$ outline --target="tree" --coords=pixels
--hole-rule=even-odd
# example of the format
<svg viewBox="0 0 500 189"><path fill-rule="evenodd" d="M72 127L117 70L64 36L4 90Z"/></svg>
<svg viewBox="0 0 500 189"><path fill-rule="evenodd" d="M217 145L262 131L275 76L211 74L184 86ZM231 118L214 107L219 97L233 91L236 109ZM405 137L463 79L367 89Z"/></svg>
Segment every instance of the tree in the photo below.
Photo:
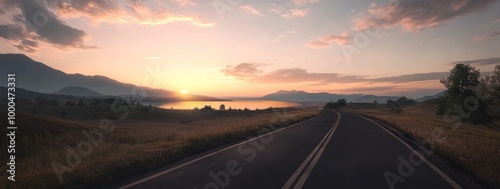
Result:
<svg viewBox="0 0 500 189"><path fill-rule="evenodd" d="M415 100L407 98L408 97L403 96L401 97L400 97L394 102L398 105L401 106L405 106L412 105L418 103Z"/></svg>
<svg viewBox="0 0 500 189"><path fill-rule="evenodd" d="M391 99L390 99L386 102L386 106L389 107L394 107L396 105L395 101L394 101Z"/></svg>
<svg viewBox="0 0 500 189"><path fill-rule="evenodd" d="M494 71L492 75L481 78L479 87L476 89L476 93L479 97L480 98L487 102L488 106L488 111L490 115L496 117L496 118L500 118L500 65L496 65Z"/></svg>
<svg viewBox="0 0 500 189"><path fill-rule="evenodd" d="M480 83L480 72L474 67L467 64L458 64L450 71L450 75L446 79L442 79L441 82L447 89L444 95L445 99L440 103L445 103L439 105L441 109L445 108L447 113L460 116L462 120L474 122L476 123L489 121L489 116L487 115L486 108L487 105L485 101L477 97L475 93L476 89ZM437 113L443 113L438 111Z"/></svg>
<svg viewBox="0 0 500 189"><path fill-rule="evenodd" d="M341 99L337 100L337 103L339 108L343 107L347 105L347 103L346 99Z"/></svg>
<svg viewBox="0 0 500 189"><path fill-rule="evenodd" d="M467 64L458 64L450 71L450 75L446 79L442 79L441 82L447 89L445 95L452 97L459 97L465 95L469 95L473 93L473 88L477 86L480 82L480 72L474 67Z"/></svg>

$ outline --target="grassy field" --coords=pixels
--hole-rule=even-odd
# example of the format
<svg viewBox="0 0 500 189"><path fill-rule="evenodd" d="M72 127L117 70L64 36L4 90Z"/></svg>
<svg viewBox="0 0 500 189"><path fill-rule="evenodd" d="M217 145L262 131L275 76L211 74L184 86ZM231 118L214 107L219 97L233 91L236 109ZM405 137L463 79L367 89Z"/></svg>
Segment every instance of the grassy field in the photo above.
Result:
<svg viewBox="0 0 500 189"><path fill-rule="evenodd" d="M38 111L38 115L22 113L18 113L17 118L18 132L16 157L17 171L15 186L8 183L7 188L80 188L102 183L168 163L174 160L194 154L235 141L258 135L264 128L277 127L283 127L319 115L320 110L314 109L283 109L252 111L207 111L154 109L146 113L141 112L139 108L131 109L125 120L110 120L101 122L110 111L102 107L85 107L80 109L70 108L45 108ZM62 119L58 116L61 111L67 112L67 118ZM6 157L6 149L1 147L0 152L2 158ZM6 119L6 112L0 112L0 119ZM58 170L64 182L60 182L57 175ZM5 186L6 182L3 178L0 185ZM96 112L99 114L97 118L91 115ZM7 140L2 140L2 146L6 145ZM7 169L4 163L0 169Z"/></svg>
<svg viewBox="0 0 500 189"><path fill-rule="evenodd" d="M409 107L405 107L400 114L394 113L383 105L365 104L354 104L348 105L345 110L379 120L388 124L401 131L406 135L420 141L429 140L436 145L435 151L457 165L468 171L477 178L494 188L500 188L500 128L489 125L476 125L465 123L452 122L449 117L439 116L435 114L437 107L433 101L427 101ZM444 138L440 137L433 137L432 131L442 130L444 134Z"/></svg>

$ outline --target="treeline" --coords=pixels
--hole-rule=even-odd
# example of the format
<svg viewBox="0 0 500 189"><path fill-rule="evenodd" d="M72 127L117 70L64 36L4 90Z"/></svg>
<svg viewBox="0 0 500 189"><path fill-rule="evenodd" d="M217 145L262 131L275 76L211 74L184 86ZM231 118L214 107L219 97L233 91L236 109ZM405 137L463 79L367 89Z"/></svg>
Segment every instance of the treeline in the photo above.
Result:
<svg viewBox="0 0 500 189"><path fill-rule="evenodd" d="M451 115L460 117L462 121L466 121L474 123L486 123L500 119L500 65L496 65L493 75L481 77L480 70L468 64L458 64L450 71L450 75L446 79L442 79L441 82L447 89L444 94L439 100L439 104L437 112L438 115Z"/></svg>
<svg viewBox="0 0 500 189"><path fill-rule="evenodd" d="M347 103L346 99L340 99L335 102L331 101L326 104L325 104L323 108L326 109L338 109L343 107L347 105Z"/></svg>

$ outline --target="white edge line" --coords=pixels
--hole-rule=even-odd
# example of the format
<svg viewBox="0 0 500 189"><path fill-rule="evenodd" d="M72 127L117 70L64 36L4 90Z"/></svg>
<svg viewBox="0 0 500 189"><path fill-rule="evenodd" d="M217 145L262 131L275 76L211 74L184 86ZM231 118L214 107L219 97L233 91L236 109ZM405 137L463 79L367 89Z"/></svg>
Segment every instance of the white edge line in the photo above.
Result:
<svg viewBox="0 0 500 189"><path fill-rule="evenodd" d="M313 118L296 123L263 135L241 142L211 153L195 159L177 166L171 168L166 170L147 177L134 182L118 188L119 189L124 189L129 188L142 183L160 176L173 171L181 168L194 163L203 159L219 153L235 147L258 139L266 136L298 125L308 121L311 121L318 118L324 114L324 110L323 112L319 115Z"/></svg>
<svg viewBox="0 0 500 189"><path fill-rule="evenodd" d="M381 128L387 132L403 144L409 149L416 155L420 158L430 167L437 173L454 188L463 188L458 184L441 170L426 158L417 151L412 148L411 146L401 139L376 122L370 119L360 115L357 115L377 125Z"/></svg>
<svg viewBox="0 0 500 189"><path fill-rule="evenodd" d="M302 175L300 179L299 179L294 187L294 189L298 189L302 188L318 161L324 151L326 147L330 141L335 131L339 124L341 119L341 115L337 112L338 118L336 122L333 127L333 129L329 135L327 139L323 144L321 148L317 154L309 165L305 172Z"/></svg>

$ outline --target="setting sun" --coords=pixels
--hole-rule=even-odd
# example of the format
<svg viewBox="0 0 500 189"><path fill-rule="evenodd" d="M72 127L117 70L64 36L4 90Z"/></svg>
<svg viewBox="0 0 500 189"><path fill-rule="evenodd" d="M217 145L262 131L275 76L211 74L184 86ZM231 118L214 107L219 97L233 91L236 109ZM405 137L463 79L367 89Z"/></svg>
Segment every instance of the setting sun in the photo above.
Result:
<svg viewBox="0 0 500 189"><path fill-rule="evenodd" d="M185 89L182 89L181 92L183 94L187 94L189 92Z"/></svg>

